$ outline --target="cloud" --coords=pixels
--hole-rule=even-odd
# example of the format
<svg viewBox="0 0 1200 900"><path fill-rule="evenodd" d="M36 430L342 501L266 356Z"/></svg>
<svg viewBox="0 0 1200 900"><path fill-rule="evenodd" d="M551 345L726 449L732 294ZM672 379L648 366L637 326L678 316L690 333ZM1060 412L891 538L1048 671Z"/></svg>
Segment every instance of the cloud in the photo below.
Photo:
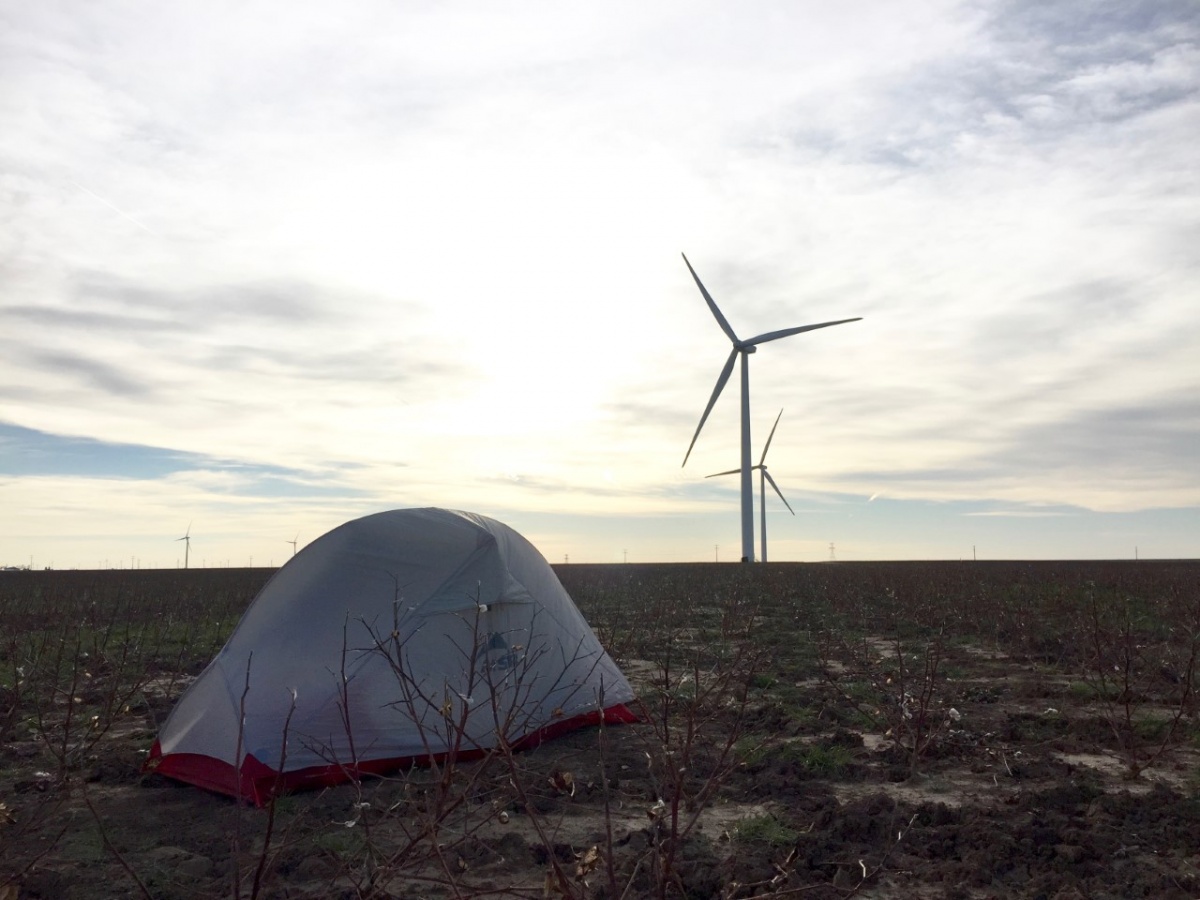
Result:
<svg viewBox="0 0 1200 900"><path fill-rule="evenodd" d="M1194 298L1200 288L1194 137L1200 130L1200 13L1191 2L931 3L776 8L753 17L718 5L419 9L374 2L346 11L261 5L230 14L190 4L79 11L40 4L0 13L0 169L0 416L18 428L195 458L198 467L155 479L153 491L177 489L194 505L210 493L227 511L267 490L274 465L284 485L333 484L383 505L410 500L547 511L560 501L600 515L684 515L694 504L736 510L736 488L693 483L737 463L739 414L736 383L716 405L685 471L678 467L729 347L677 255L684 249L739 335L858 315L865 321L767 345L751 359L753 453L779 409L787 410L771 449L772 474L819 497L888 495L888 505L948 500L1124 509L1192 502L1200 488L1186 447L1200 390ZM58 481L43 481L21 501L50 508ZM174 459L130 448L129 457L159 471Z"/></svg>
<svg viewBox="0 0 1200 900"><path fill-rule="evenodd" d="M0 474L13 476L34 475L108 477L149 479L197 469L238 469L244 472L251 469L234 462L170 449L47 433L0 421L0 445L5 450L0 459ZM295 475L300 473L280 467L254 467L255 473L274 476Z"/></svg>
<svg viewBox="0 0 1200 900"><path fill-rule="evenodd" d="M1200 83L1196 73L1200 52L1194 41L1200 27L1194 4L1185 2L1116 4L1011 2L993 5L973 41L900 81L887 98L885 109L894 116L885 129L869 129L864 136L886 134L886 142L867 151L876 161L903 166L964 163L992 150L1007 148L1021 156L1048 151L1065 141L1072 145L1102 137L1094 130L1143 119L1142 126L1153 128L1149 114L1183 104L1194 105Z"/></svg>
<svg viewBox="0 0 1200 900"><path fill-rule="evenodd" d="M147 400L157 393L156 388L136 376L135 372L126 367L108 363L86 354L66 352L44 351L25 351L14 348L12 352L17 359L24 359L30 371L43 369L88 387L98 389L102 393L133 400Z"/></svg>
<svg viewBox="0 0 1200 900"><path fill-rule="evenodd" d="M15 305L0 308L0 321L11 328L20 328L72 330L80 334L114 333L127 335L142 332L164 335L186 331L184 324L167 321L157 321L143 317L92 311L72 310L34 306Z"/></svg>
<svg viewBox="0 0 1200 900"><path fill-rule="evenodd" d="M1026 509L1024 510L993 510L968 512L961 514L968 517L1030 518L1050 518L1072 516L1078 513Z"/></svg>

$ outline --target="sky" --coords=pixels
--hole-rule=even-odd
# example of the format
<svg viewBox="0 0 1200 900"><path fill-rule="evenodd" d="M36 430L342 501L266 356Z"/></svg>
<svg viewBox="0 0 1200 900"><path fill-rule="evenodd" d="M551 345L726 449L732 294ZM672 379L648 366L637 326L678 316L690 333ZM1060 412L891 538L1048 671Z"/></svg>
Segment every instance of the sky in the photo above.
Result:
<svg viewBox="0 0 1200 900"><path fill-rule="evenodd" d="M737 374L716 403L685 466L681 463L731 347L682 261L685 254L739 337L854 316L863 320L766 343L749 359L753 462L782 410L766 462L795 515L772 493L767 500L769 560L1197 558L1200 550L1200 7L1191 0L642 3L0 2L0 566L149 568L191 566L277 565L339 523L388 508L440 506L488 514L523 532L551 562L736 561L741 555L739 478L704 476L739 466Z"/></svg>

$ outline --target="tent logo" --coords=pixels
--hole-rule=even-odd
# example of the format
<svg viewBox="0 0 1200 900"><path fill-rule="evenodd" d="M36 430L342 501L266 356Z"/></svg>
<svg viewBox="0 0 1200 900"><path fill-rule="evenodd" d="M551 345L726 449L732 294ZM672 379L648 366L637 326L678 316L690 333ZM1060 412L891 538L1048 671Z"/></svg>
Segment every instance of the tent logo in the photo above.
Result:
<svg viewBox="0 0 1200 900"><path fill-rule="evenodd" d="M476 663L483 659L490 668L504 670L516 668L520 662L521 658L518 652L523 648L519 645L510 646L501 633L491 632L486 640L480 646L475 656Z"/></svg>

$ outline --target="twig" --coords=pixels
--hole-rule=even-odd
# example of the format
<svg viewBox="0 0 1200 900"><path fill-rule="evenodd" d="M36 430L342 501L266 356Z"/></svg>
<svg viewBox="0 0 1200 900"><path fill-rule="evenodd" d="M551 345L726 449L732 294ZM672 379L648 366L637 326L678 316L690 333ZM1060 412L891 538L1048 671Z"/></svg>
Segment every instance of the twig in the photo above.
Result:
<svg viewBox="0 0 1200 900"><path fill-rule="evenodd" d="M81 781L81 791L84 802L96 823L104 847L116 859L119 864L134 881L138 888L140 893L145 900L155 900L154 896L133 868L124 857L122 853L114 846L109 838L103 822L87 793L86 787Z"/></svg>

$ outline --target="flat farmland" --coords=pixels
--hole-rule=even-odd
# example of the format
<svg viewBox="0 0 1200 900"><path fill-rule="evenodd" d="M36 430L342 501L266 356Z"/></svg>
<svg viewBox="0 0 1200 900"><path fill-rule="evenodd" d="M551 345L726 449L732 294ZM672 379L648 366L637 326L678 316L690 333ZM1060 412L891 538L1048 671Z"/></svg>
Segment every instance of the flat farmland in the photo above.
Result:
<svg viewBox="0 0 1200 900"><path fill-rule="evenodd" d="M215 655L272 569L0 572L0 898L404 897L737 898L759 896L830 898L1196 898L1200 891L1200 562L1140 561L613 565L555 565L560 579L637 690L640 724L581 730L528 751L416 769L325 790L286 795L261 810L142 771L148 750L175 701Z"/></svg>

